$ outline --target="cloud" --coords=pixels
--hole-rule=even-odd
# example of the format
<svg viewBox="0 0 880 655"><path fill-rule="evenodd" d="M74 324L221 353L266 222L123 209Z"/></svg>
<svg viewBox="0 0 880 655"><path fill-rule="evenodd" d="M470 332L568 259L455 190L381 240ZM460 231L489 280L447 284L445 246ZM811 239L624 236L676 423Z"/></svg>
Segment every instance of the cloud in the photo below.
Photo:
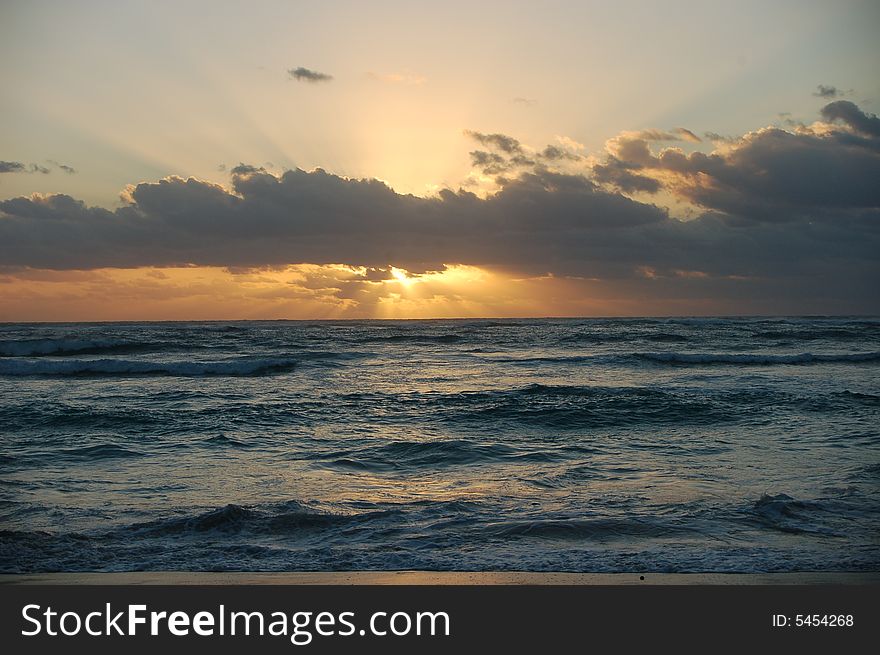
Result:
<svg viewBox="0 0 880 655"><path fill-rule="evenodd" d="M465 130L466 135L483 145L495 148L509 154L523 153L522 145L517 139L500 133L486 134L470 130Z"/></svg>
<svg viewBox="0 0 880 655"><path fill-rule="evenodd" d="M698 136L688 129L679 127L680 128L675 128L671 131L677 135L683 140L692 142L697 143L701 143L702 141Z"/></svg>
<svg viewBox="0 0 880 655"><path fill-rule="evenodd" d="M278 176L262 171L234 175L232 189L194 179L170 178L133 187L130 205L113 211L89 206L65 195L23 197L0 203L0 263L7 266L64 269L191 265L255 267L307 262L317 264L344 263L382 271L394 266L416 272L440 270L447 264L471 265L532 275L568 276L664 283L669 293L677 284L719 281L714 293L747 293L730 280L760 280L761 285L808 298L814 284L862 303L875 296L868 283L878 274L878 212L791 215L785 222L754 221L748 224L711 211L688 223L671 218L662 209L602 190L584 176L553 173L525 173L507 182L497 194L483 199L464 191L444 191L434 199L398 194L377 180L348 180L325 172L293 170Z"/></svg>
<svg viewBox="0 0 880 655"><path fill-rule="evenodd" d="M580 159L580 156L570 151L565 148L553 145L548 145L541 151L540 156L549 161L556 161L563 160L576 161Z"/></svg>
<svg viewBox="0 0 880 655"><path fill-rule="evenodd" d="M840 100L830 103L821 109L822 116L829 122L840 121L846 124L858 133L869 137L880 138L880 118L872 114L867 114L859 109L857 105L849 101Z"/></svg>
<svg viewBox="0 0 880 655"><path fill-rule="evenodd" d="M380 268L392 265L412 271L436 270L446 263L487 264L538 270L577 270L580 252L571 245L602 233L665 221L662 210L599 190L583 176L523 174L486 200L467 192L443 191L437 199L400 195L376 180L350 180L320 171L289 170L279 177L260 170L233 175L233 189L194 179L171 178L134 186L128 194L132 204L113 211L89 206L66 195L34 196L0 202L0 262L6 265L59 268L127 267L190 264L225 266L254 266L296 263L343 263Z"/></svg>
<svg viewBox="0 0 880 655"><path fill-rule="evenodd" d="M50 164L56 167L62 171L67 174L75 174L78 172L73 167L58 162L54 160L47 160Z"/></svg>
<svg viewBox="0 0 880 655"><path fill-rule="evenodd" d="M512 100L513 103L528 106L532 106L537 104L537 100L524 97L514 97Z"/></svg>
<svg viewBox="0 0 880 655"><path fill-rule="evenodd" d="M302 67L287 70L290 78L298 81L311 83L328 82L332 80L334 76Z"/></svg>
<svg viewBox="0 0 880 655"><path fill-rule="evenodd" d="M474 150L470 152L471 162L473 166L480 169L484 175L497 175L506 174L521 168L528 168L535 165L536 161L528 156L522 145L517 139L500 133L486 134L470 130L465 130L465 134L482 145L495 151Z"/></svg>
<svg viewBox="0 0 880 655"><path fill-rule="evenodd" d="M649 129L636 132L630 132L624 133L626 137L632 140L655 141L678 141L681 137L677 134L655 129Z"/></svg>
<svg viewBox="0 0 880 655"><path fill-rule="evenodd" d="M5 173L33 173L48 174L51 172L49 168L35 164L25 165L24 163L15 161L0 161L0 174Z"/></svg>
<svg viewBox="0 0 880 655"><path fill-rule="evenodd" d="M479 168L484 175L497 175L521 172L535 167L544 168L548 165L557 165L564 162L579 162L584 158L575 151L584 146L566 137L557 137L558 145L549 144L542 150L535 150L525 146L513 137L500 133L486 134L470 130L464 130L466 135L490 149L492 151L478 150L470 152L471 162L474 167Z"/></svg>
<svg viewBox="0 0 880 655"><path fill-rule="evenodd" d="M9 173L26 172L27 168L23 163L14 161L0 161L0 173Z"/></svg>
<svg viewBox="0 0 880 655"><path fill-rule="evenodd" d="M360 298L358 288L390 279L391 266L425 276L450 266L469 266L522 278L546 276L606 281L634 298L668 299L672 304L699 297L733 308L760 298L770 309L783 301L789 309L880 312L875 284L880 275L880 188L880 140L871 136L874 117L833 102L822 111L827 121L793 131L764 127L706 154L667 147L656 153L644 130L609 139L605 161L577 172L552 171L548 150L534 151L513 137L498 133L467 133L484 148L470 153L476 166L504 168L497 192L486 197L445 188L434 198L400 194L375 179L349 179L320 170L289 170L280 175L243 162L231 170L230 187L192 178L171 177L128 187L125 206L110 211L61 194L14 198L0 202L0 265L12 269L85 270L111 268L210 266L235 271L296 265L345 266L363 273L312 273L306 284L340 299ZM698 208L694 220L677 220L661 207L632 199L624 193L663 191ZM516 160L533 163L513 169Z"/></svg>
<svg viewBox="0 0 880 655"><path fill-rule="evenodd" d="M816 215L831 211L873 211L880 207L880 186L875 183L880 177L880 143L871 143L848 132L791 132L775 128L766 128L747 135L739 142L726 150L710 154L696 153L688 155L672 150L661 153L657 159L657 171L668 187L685 198L701 206L752 220L786 221L793 216Z"/></svg>
<svg viewBox="0 0 880 655"><path fill-rule="evenodd" d="M714 132L709 131L704 133L704 137L710 141L714 143L729 144L736 143L740 141L740 137L730 136L724 135Z"/></svg>
<svg viewBox="0 0 880 655"><path fill-rule="evenodd" d="M511 169L507 159L499 154L480 150L469 152L471 159L472 166L481 169L485 175L495 175L503 173Z"/></svg>
<svg viewBox="0 0 880 655"><path fill-rule="evenodd" d="M597 182L609 185L625 193L641 193L656 194L662 187L661 182L640 172L643 169L652 167L655 160L648 143L652 141L679 141L678 135L658 130L644 130L636 132L624 132L606 142L607 155L604 163L598 163L593 166L593 177Z"/></svg>
<svg viewBox="0 0 880 655"><path fill-rule="evenodd" d="M813 94L814 96L827 99L839 97L843 95L843 93L833 86L819 84Z"/></svg>
<svg viewBox="0 0 880 655"><path fill-rule="evenodd" d="M263 167L258 167L244 163L240 163L234 167L229 172L234 175L247 175L255 173L264 172L267 170Z"/></svg>
<svg viewBox="0 0 880 655"><path fill-rule="evenodd" d="M585 145L569 137L562 135L556 135L555 138L558 143L559 143L565 148L571 151L577 151L585 149Z"/></svg>
<svg viewBox="0 0 880 655"><path fill-rule="evenodd" d="M608 158L604 164L596 164L593 168L594 179L601 183L610 185L625 193L641 193L656 194L662 188L662 184L654 178L632 172L642 166L629 164L612 156Z"/></svg>
<svg viewBox="0 0 880 655"><path fill-rule="evenodd" d="M794 131L777 128L762 128L736 139L713 134L706 136L723 147L711 153L695 152L688 154L677 148L666 148L657 153L651 149L645 133L625 133L608 141L606 160L593 167L595 179L629 193L640 191L652 193L665 189L682 199L708 209L752 220L786 221L795 216L814 216L832 211L871 212L880 208L880 137L880 119L864 113L850 101L836 101L825 106L820 112L827 122L808 127L799 124ZM839 128L833 122L844 123Z"/></svg>
<svg viewBox="0 0 880 655"><path fill-rule="evenodd" d="M51 170L44 166L34 163L27 165L21 162L13 161L0 161L0 174L5 173L29 173L50 174ZM47 160L48 163L69 174L75 174L77 170L67 165L61 164L53 160Z"/></svg>

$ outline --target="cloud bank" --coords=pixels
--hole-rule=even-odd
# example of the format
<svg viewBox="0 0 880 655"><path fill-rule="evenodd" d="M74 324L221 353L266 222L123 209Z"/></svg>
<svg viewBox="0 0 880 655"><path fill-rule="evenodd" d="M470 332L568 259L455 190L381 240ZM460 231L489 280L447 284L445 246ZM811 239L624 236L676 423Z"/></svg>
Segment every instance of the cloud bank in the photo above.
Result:
<svg viewBox="0 0 880 655"><path fill-rule="evenodd" d="M399 194L378 180L345 178L320 170L289 170L280 175L245 163L232 168L229 188L194 178L173 177L131 186L124 195L127 204L116 210L93 207L67 195L20 197L0 202L0 266L13 269L76 270L197 265L246 270L295 264L343 264L360 268L384 280L393 266L418 274L458 265L480 267L514 276L605 280L651 298L727 298L731 307L755 297L835 310L880 312L876 282L880 277L880 132L875 118L847 101L835 101L821 110L824 121L793 131L766 127L723 143L710 153L668 147L655 153L652 143L699 142L689 130L627 132L609 140L604 161L589 163L563 144L533 151L507 134L468 132L468 136L486 149L470 153L475 166L497 177L498 191L486 197L448 189L428 198ZM664 209L636 197L662 192L691 204L698 212L694 220L677 220ZM558 163L577 164L578 172L553 168ZM359 274L356 284L373 279Z"/></svg>

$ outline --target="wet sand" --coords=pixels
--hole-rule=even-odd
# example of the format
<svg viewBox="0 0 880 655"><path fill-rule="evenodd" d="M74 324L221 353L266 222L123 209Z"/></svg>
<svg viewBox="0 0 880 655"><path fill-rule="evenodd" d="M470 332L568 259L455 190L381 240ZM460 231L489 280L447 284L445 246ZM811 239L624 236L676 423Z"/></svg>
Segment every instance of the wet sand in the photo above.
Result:
<svg viewBox="0 0 880 655"><path fill-rule="evenodd" d="M640 574L618 573L478 572L385 571L344 572L169 572L90 572L11 574L0 575L0 584L12 585L797 585L880 584L880 572L812 572L755 574L673 573Z"/></svg>

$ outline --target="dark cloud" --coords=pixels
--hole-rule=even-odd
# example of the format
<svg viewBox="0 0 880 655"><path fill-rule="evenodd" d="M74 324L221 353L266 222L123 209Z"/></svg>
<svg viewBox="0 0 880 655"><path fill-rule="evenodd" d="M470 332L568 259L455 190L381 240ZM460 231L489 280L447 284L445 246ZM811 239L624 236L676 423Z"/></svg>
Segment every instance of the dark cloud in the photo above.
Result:
<svg viewBox="0 0 880 655"><path fill-rule="evenodd" d="M469 152L472 166L479 168L485 175L497 175L508 171L511 167L506 158L496 153L478 150Z"/></svg>
<svg viewBox="0 0 880 655"><path fill-rule="evenodd" d="M290 78L299 81L313 83L332 81L333 76L328 74L312 70L302 67L287 70Z"/></svg>
<svg viewBox="0 0 880 655"><path fill-rule="evenodd" d="M231 169L230 173L234 175L247 175L255 173L265 172L266 169L263 167L257 167L244 163L240 163Z"/></svg>
<svg viewBox="0 0 880 655"><path fill-rule="evenodd" d="M650 149L649 141L678 141L678 136L658 130L644 130L637 132L626 132L608 142L609 153L604 163L593 165L593 177L597 182L610 185L625 193L645 192L651 194L657 193L663 186L659 181L639 172L643 169L654 167L655 158Z"/></svg>
<svg viewBox="0 0 880 655"><path fill-rule="evenodd" d="M605 164L598 164L593 167L593 175L595 180L601 183L611 185L626 193L645 192L651 194L657 193L662 187L661 183L653 178L633 172L641 168L638 164L633 165L611 156L607 158Z"/></svg>
<svg viewBox="0 0 880 655"><path fill-rule="evenodd" d="M25 172L27 169L25 165L21 162L9 161L0 161L0 173L10 173Z"/></svg>
<svg viewBox="0 0 880 655"><path fill-rule="evenodd" d="M625 192L655 192L664 187L683 198L706 208L752 220L786 221L794 215L815 215L822 212L876 210L880 204L880 145L880 118L867 115L849 101L836 101L822 108L822 116L827 120L845 123L845 129L835 129L830 125L816 130L800 126L793 132L777 128L764 128L737 139L720 137L728 147L709 154L698 152L687 154L680 149L668 148L657 154L651 151L645 133L626 133L609 141L609 157L593 169L596 181L612 185Z"/></svg>
<svg viewBox="0 0 880 655"><path fill-rule="evenodd" d="M880 208L880 186L876 182L880 177L880 144L867 141L846 132L815 133L807 132L794 133L774 128L768 128L748 135L728 150L707 155L702 153L683 154L679 151L666 150L657 157L656 170L679 175L669 183L677 193L702 206L751 219L781 221L788 220L794 215L807 215L836 210L859 211Z"/></svg>
<svg viewBox="0 0 880 655"><path fill-rule="evenodd" d="M679 127L680 128L675 128L671 131L675 134L681 139L687 141L698 143L702 141L698 136L688 129Z"/></svg>
<svg viewBox="0 0 880 655"><path fill-rule="evenodd" d="M572 161L577 161L581 159L579 155L559 146L552 145L548 145L540 152L540 157L548 161L561 161L565 160Z"/></svg>
<svg viewBox="0 0 880 655"><path fill-rule="evenodd" d="M349 180L321 171L290 170L279 176L250 167L250 172L234 174L232 190L200 180L175 178L137 185L130 192L131 204L113 211L92 207L65 195L14 199L0 202L0 265L58 269L186 265L247 267L305 263L344 263L372 268L371 279L396 266L413 271L439 270L445 264L471 264L523 273L624 280L658 289L699 284L707 292L732 294L771 290L811 298L819 284L830 292L880 310L870 283L880 272L876 253L880 247L880 211L791 213L786 221L749 221L710 212L690 222L678 221L656 207L605 191L584 176L547 172L527 172L507 181L498 193L484 199L467 192L446 190L434 199L398 194L377 180Z"/></svg>
<svg viewBox="0 0 880 655"><path fill-rule="evenodd" d="M58 162L54 160L47 160L50 164L56 167L65 173L70 174L75 174L78 172L74 168L68 165Z"/></svg>
<svg viewBox="0 0 880 655"><path fill-rule="evenodd" d="M279 177L249 166L249 172L233 174L233 191L196 179L171 178L135 186L130 192L131 205L113 211L92 207L65 195L13 199L0 203L0 260L3 264L55 268L189 264L248 266L302 262L355 264L379 268L394 265L411 270L429 270L444 263L479 263L539 270L578 268L579 251L571 248L572 239L579 243L609 231L625 230L666 220L662 210L602 191L582 176L523 174L486 200L469 193L445 191L436 199L400 195L376 180L349 180L322 172L288 171Z"/></svg>
<svg viewBox="0 0 880 655"><path fill-rule="evenodd" d="M565 148L554 145L548 145L542 151L531 153L514 137L499 133L485 134L469 130L464 130L466 135L494 151L477 150L470 152L472 165L487 175L498 175L506 173L513 173L548 163L559 163L565 161L581 161L581 156Z"/></svg>
<svg viewBox="0 0 880 655"><path fill-rule="evenodd" d="M839 97L843 95L843 93L833 86L819 84L813 94L814 96L827 99Z"/></svg>
<svg viewBox="0 0 880 655"><path fill-rule="evenodd" d="M465 130L465 134L483 145L495 148L509 154L522 153L522 147L519 141L514 138L500 133L486 134L470 130Z"/></svg>
<svg viewBox="0 0 880 655"><path fill-rule="evenodd" d="M830 122L841 121L847 124L855 131L868 137L880 138L880 119L876 115L863 113L857 105L849 101L840 100L830 103L821 109L821 113L824 119Z"/></svg>
<svg viewBox="0 0 880 655"><path fill-rule="evenodd" d="M50 174L51 170L44 166L34 163L27 165L21 162L13 161L0 161L0 174L5 173L29 173ZM50 160L46 160L52 165L69 174L73 174L77 171L69 166Z"/></svg>

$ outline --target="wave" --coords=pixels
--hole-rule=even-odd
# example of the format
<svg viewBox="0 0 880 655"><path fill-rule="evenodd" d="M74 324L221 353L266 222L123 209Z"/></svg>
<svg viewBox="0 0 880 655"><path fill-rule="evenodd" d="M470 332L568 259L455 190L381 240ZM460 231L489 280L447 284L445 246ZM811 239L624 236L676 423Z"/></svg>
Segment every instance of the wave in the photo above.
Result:
<svg viewBox="0 0 880 655"><path fill-rule="evenodd" d="M637 537L642 538L657 538L691 531L684 528L647 520L603 518L585 519L561 518L563 519L541 519L522 521L507 521L488 526L483 531L488 536L501 539L520 538L532 538L556 540L592 540L599 541Z"/></svg>
<svg viewBox="0 0 880 655"><path fill-rule="evenodd" d="M509 423L565 430L570 429L637 425L642 424L705 424L734 420L738 410L707 397L646 387L622 387L532 384L524 387L508 389L469 391L456 393L348 394L342 397L348 409L364 416L376 415L387 421L404 417L409 422L425 415L453 426L474 427Z"/></svg>
<svg viewBox="0 0 880 655"><path fill-rule="evenodd" d="M367 522L398 513L394 510L384 510L351 514L338 514L319 511L303 505L296 501L289 501L262 509L233 504L203 513L134 524L122 529L126 533L135 533L139 536L163 536L210 532L247 532L261 534L287 534L301 531L332 528L343 525Z"/></svg>
<svg viewBox="0 0 880 655"><path fill-rule="evenodd" d="M460 420L475 420L509 421L559 429L594 428L646 424L708 424L726 421L736 418L736 413L707 399L663 390L643 387L559 386L534 384L520 389L475 394L459 399L471 405Z"/></svg>
<svg viewBox="0 0 880 655"><path fill-rule="evenodd" d="M117 354L147 351L161 348L167 345L162 343L151 343L101 339L70 339L66 338L56 339L42 339L14 340L0 341L0 357L24 357L61 356L77 354Z"/></svg>
<svg viewBox="0 0 880 655"><path fill-rule="evenodd" d="M327 362L333 360L337 361L354 360L375 357L377 353L360 351L310 350L295 353L295 358L299 361L314 361Z"/></svg>
<svg viewBox="0 0 880 655"><path fill-rule="evenodd" d="M487 361L494 363L525 364L545 363L554 364L600 363L611 362L619 359L619 356L609 355L549 355L518 357L512 357L482 356L478 354L476 356Z"/></svg>
<svg viewBox="0 0 880 655"><path fill-rule="evenodd" d="M647 340L658 342L685 342L689 340L687 336L675 333L657 333L655 334L648 334L643 337Z"/></svg>
<svg viewBox="0 0 880 655"><path fill-rule="evenodd" d="M830 536L840 536L836 532L819 524L823 514L830 513L837 515L841 514L841 507L820 501L804 501L798 500L783 493L775 495L764 494L753 506L751 512L763 526L778 531L793 534L812 534Z"/></svg>
<svg viewBox="0 0 880 655"><path fill-rule="evenodd" d="M84 405L59 401L50 403L40 401L26 404L0 406L0 423L10 429L23 429L31 432L36 427L105 429L123 428L130 429L158 425L170 418L166 412L155 409L146 412L135 408L128 408L124 405L113 405L108 407L95 405Z"/></svg>
<svg viewBox="0 0 880 655"><path fill-rule="evenodd" d="M437 335L427 334L400 334L398 335L377 336L364 339L364 341L374 342L397 343L428 343L449 344L462 342L466 340L466 336L455 334L441 334Z"/></svg>
<svg viewBox="0 0 880 655"><path fill-rule="evenodd" d="M249 448L255 445L221 434L219 434L212 437L205 438L201 440L202 444L213 447L230 448Z"/></svg>
<svg viewBox="0 0 880 655"><path fill-rule="evenodd" d="M870 406L880 406L880 395L856 392L846 390L834 394L835 396L846 400L856 404L860 404Z"/></svg>
<svg viewBox="0 0 880 655"><path fill-rule="evenodd" d="M827 354L799 353L795 354L701 353L651 352L624 354L570 355L551 355L527 357L488 357L477 354L476 356L497 363L524 364L546 363L551 364L610 364L638 360L662 364L695 365L725 364L732 365L802 365L828 363L868 363L880 361L880 350L871 352Z"/></svg>
<svg viewBox="0 0 880 655"><path fill-rule="evenodd" d="M135 360L101 359L91 360L0 360L0 376L48 376L52 377L85 376L130 376L141 375L187 377L214 376L258 376L282 373L292 370L300 360L289 358L242 359L207 362L158 362Z"/></svg>
<svg viewBox="0 0 880 655"><path fill-rule="evenodd" d="M789 365L825 363L863 363L880 361L880 352L847 353L835 354L814 354L810 353L792 354L731 354L667 352L663 353L638 353L634 357L659 363L680 364L695 364L699 365L710 364L753 365Z"/></svg>
<svg viewBox="0 0 880 655"><path fill-rule="evenodd" d="M381 472L409 468L429 468L471 465L484 463L511 462L547 462L558 458L554 453L543 451L524 451L499 443L482 444L464 439L451 439L430 441L398 441L379 446L353 450L340 451L323 455L320 459L326 461L328 466L335 468Z"/></svg>
<svg viewBox="0 0 880 655"><path fill-rule="evenodd" d="M199 514L165 518L143 523L136 523L117 530L119 536L155 537L176 536L209 532L288 536L319 530L334 530L337 535L340 527L350 532L360 526L368 526L377 521L384 521L403 515L403 510L395 507L369 510L351 513L334 513L316 509L293 500L255 507L231 504Z"/></svg>
<svg viewBox="0 0 880 655"><path fill-rule="evenodd" d="M752 335L753 338L774 340L811 341L818 340L851 340L853 339L862 340L869 336L864 329L828 328L824 329L802 330L770 330L757 332Z"/></svg>
<svg viewBox="0 0 880 655"><path fill-rule="evenodd" d="M564 335L558 338L559 343L586 343L590 344L623 343L638 341L647 341L663 343L674 343L687 342L691 340L688 336L682 334L670 332L634 332L626 331L622 332L605 330L598 332L586 332Z"/></svg>
<svg viewBox="0 0 880 655"><path fill-rule="evenodd" d="M89 461L122 458L139 457L145 454L141 452L110 443L76 448L59 449L52 452L51 459L72 460L85 460Z"/></svg>

